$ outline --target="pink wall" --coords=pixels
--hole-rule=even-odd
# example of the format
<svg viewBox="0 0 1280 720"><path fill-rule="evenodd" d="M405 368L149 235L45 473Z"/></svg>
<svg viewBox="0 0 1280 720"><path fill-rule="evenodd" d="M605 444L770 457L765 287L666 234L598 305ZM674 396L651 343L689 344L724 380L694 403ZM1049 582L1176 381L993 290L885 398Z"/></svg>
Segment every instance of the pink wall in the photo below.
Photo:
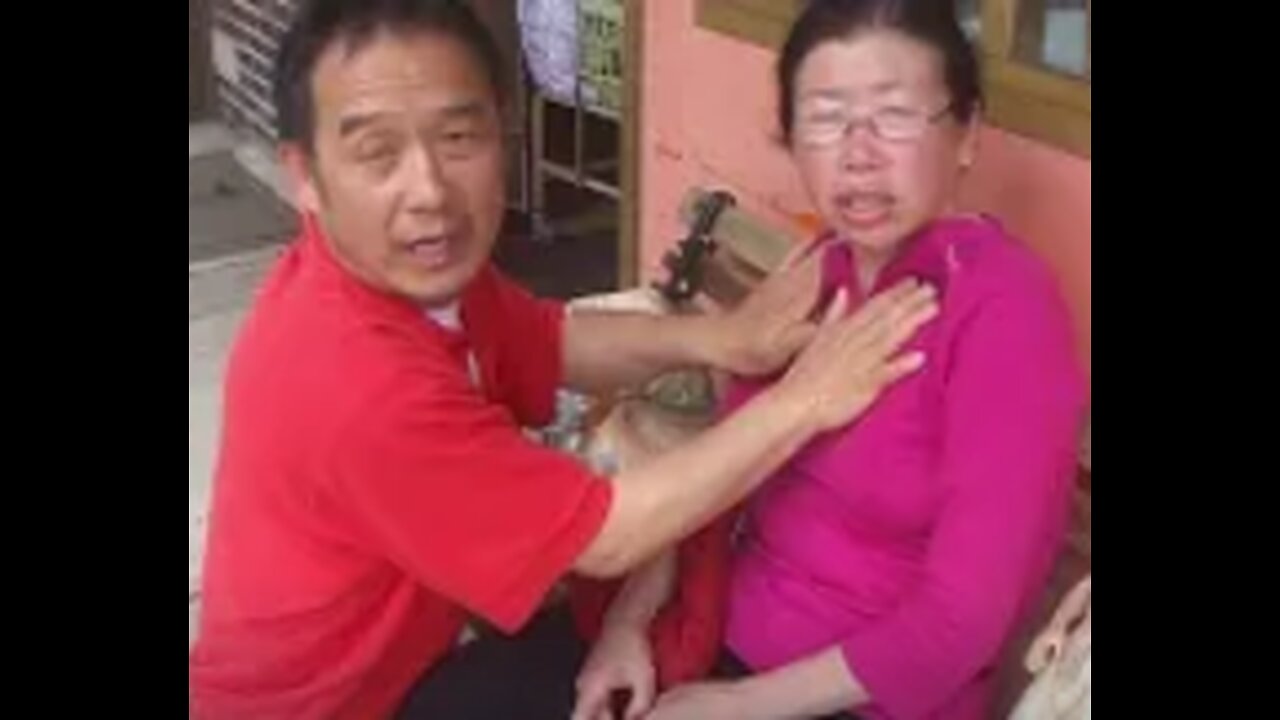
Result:
<svg viewBox="0 0 1280 720"><path fill-rule="evenodd" d="M782 228L803 234L800 223L811 211L787 154L771 140L774 132L773 52L694 26L694 0L645 1L643 92L641 146L640 269L646 280L658 274L660 256L683 232L676 213L685 190L695 185L722 187L734 192L743 206ZM1087 369L1091 364L1091 162L995 129L988 129L983 137L980 158L961 195L964 206L998 215L1054 268L1074 315L1080 356Z"/></svg>

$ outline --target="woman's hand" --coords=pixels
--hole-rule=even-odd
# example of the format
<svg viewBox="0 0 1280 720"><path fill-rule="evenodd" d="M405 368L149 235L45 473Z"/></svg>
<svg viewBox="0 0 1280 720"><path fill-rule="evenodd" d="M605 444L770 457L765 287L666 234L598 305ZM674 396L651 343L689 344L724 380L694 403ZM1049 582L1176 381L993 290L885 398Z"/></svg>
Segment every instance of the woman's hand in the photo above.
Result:
<svg viewBox="0 0 1280 720"><path fill-rule="evenodd" d="M640 718L653 702L656 681L654 664L650 643L643 627L629 625L618 627L606 627L592 649L577 680L578 697L571 720L614 720L611 707L614 693L620 690L630 690L630 697L624 717L628 720Z"/></svg>

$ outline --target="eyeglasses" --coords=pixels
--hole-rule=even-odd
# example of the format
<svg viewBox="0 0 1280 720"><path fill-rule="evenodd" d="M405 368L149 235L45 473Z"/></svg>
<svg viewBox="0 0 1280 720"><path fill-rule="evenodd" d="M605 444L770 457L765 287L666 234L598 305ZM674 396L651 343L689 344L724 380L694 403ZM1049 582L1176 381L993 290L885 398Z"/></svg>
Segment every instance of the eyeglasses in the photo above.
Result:
<svg viewBox="0 0 1280 720"><path fill-rule="evenodd" d="M813 148L821 148L833 145L845 137L855 126L866 124L876 138L891 142L910 142L920 139L930 127L951 111L953 104L948 102L944 107L932 113L912 108L898 107L887 107L879 109L864 117L855 117L848 107L836 107L800 113L795 129L795 138L800 145Z"/></svg>

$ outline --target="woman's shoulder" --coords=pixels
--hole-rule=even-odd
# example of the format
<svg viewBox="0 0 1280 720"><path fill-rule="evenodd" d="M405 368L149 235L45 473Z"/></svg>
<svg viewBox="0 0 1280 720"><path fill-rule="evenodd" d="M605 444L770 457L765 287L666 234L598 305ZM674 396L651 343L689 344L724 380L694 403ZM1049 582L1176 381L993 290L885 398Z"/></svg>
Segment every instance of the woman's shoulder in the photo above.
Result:
<svg viewBox="0 0 1280 720"><path fill-rule="evenodd" d="M939 221L935 227L937 252L948 280L948 294L966 303L983 303L999 298L1058 303L1058 285L1051 269L1023 240L1015 235L996 217L980 214L952 215Z"/></svg>
<svg viewBox="0 0 1280 720"><path fill-rule="evenodd" d="M953 343L967 337L971 348L976 342L987 357L1008 356L1034 357L1045 373L1062 371L1059 377L1071 376L1072 381L1061 386L1076 389L1080 369L1076 364L1073 324L1070 311L1051 267L1020 239L1007 230L998 220L985 216L962 216L946 219L939 245L950 266L949 286L944 295L944 325Z"/></svg>

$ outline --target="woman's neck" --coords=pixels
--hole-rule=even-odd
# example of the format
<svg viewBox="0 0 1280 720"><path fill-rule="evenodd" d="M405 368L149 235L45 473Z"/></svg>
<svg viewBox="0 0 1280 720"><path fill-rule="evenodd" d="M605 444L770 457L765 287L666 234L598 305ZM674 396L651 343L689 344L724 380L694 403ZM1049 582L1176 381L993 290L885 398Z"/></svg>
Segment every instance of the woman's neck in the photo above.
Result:
<svg viewBox="0 0 1280 720"><path fill-rule="evenodd" d="M873 292L877 280L883 270L909 249L938 218L935 218L889 247L882 249L870 248L859 244L846 237L842 240L849 243L853 250L859 288L864 295Z"/></svg>
<svg viewBox="0 0 1280 720"><path fill-rule="evenodd" d="M860 290L864 295L871 293L880 274L900 252L901 243L889 249L880 251L866 248L851 242L857 273L856 279Z"/></svg>

